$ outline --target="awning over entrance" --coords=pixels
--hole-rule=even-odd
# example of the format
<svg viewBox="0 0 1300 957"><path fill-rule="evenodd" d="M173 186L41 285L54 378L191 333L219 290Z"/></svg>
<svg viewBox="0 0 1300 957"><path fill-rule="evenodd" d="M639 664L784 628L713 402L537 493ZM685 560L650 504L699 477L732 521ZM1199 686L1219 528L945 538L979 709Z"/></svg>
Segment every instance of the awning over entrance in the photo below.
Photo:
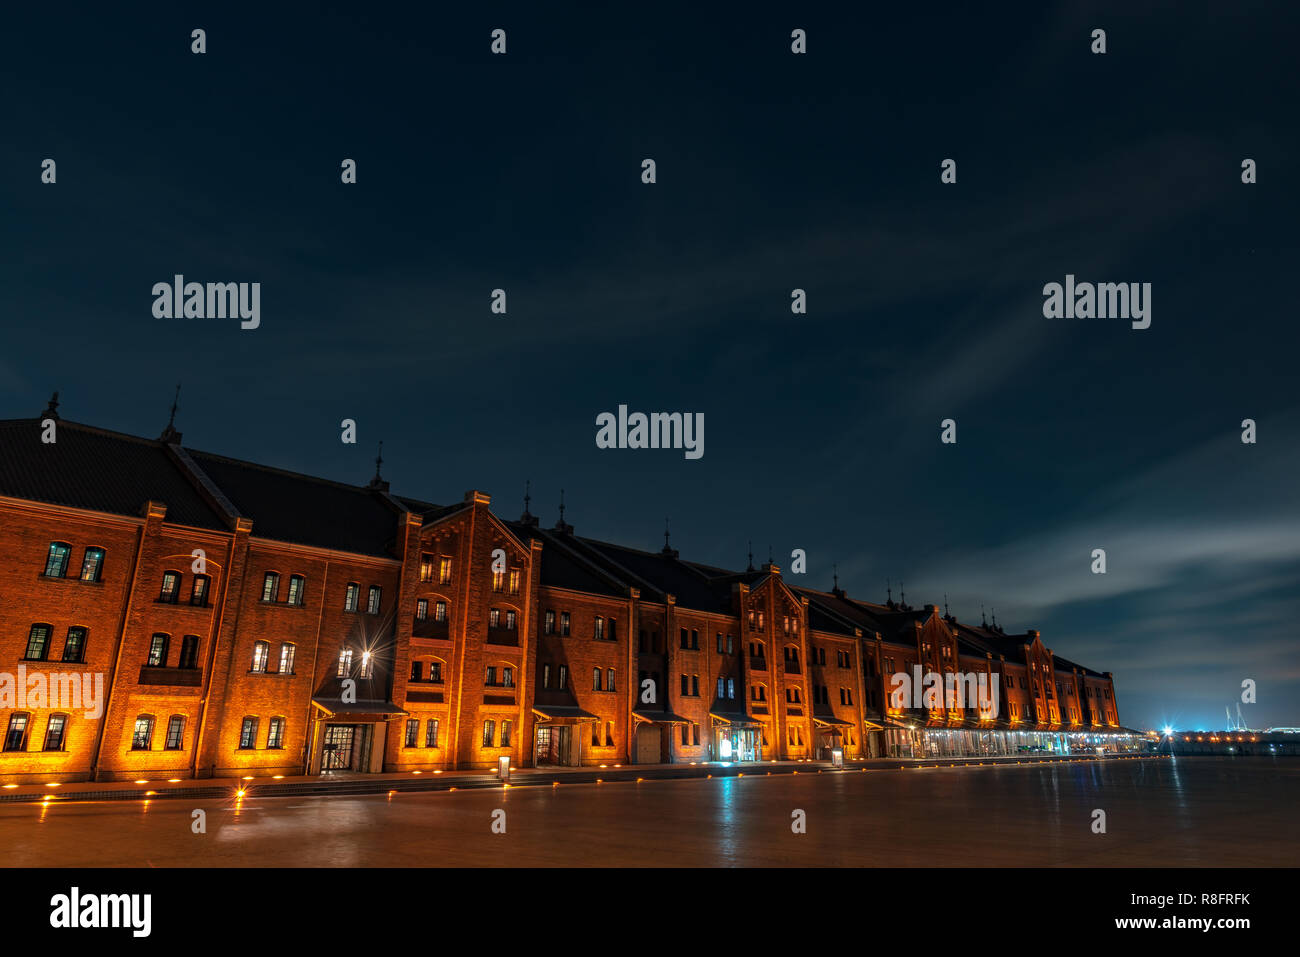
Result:
<svg viewBox="0 0 1300 957"><path fill-rule="evenodd" d="M689 724L689 719L668 711L633 710L634 719L648 722L670 724Z"/></svg>
<svg viewBox="0 0 1300 957"><path fill-rule="evenodd" d="M409 714L406 710L399 707L390 701L361 699L347 704L336 698L312 697L312 704L322 712L324 717L341 717L360 722L371 722L387 720Z"/></svg>
<svg viewBox="0 0 1300 957"><path fill-rule="evenodd" d="M851 722L833 717L825 717L814 715L813 718L814 723L821 726L834 727L852 727Z"/></svg>
<svg viewBox="0 0 1300 957"><path fill-rule="evenodd" d="M598 716L574 706L535 705L531 710L545 722L553 724L573 724L600 720Z"/></svg>
<svg viewBox="0 0 1300 957"><path fill-rule="evenodd" d="M748 715L743 713L710 711L710 716L719 723L732 725L740 727L758 727L761 723Z"/></svg>

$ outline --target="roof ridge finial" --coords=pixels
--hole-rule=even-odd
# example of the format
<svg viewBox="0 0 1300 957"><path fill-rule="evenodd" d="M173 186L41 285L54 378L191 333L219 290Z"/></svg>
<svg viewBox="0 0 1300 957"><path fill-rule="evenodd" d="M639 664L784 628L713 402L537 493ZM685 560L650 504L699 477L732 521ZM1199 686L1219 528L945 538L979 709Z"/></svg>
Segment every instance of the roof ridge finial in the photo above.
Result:
<svg viewBox="0 0 1300 957"><path fill-rule="evenodd" d="M946 618L950 617L948 595L945 591L944 596L944 617Z"/></svg>
<svg viewBox="0 0 1300 957"><path fill-rule="evenodd" d="M559 519L555 527L556 530L563 534L573 534L574 528L566 522L564 517L566 508L565 501L565 491L561 488L560 493Z"/></svg>
<svg viewBox="0 0 1300 957"><path fill-rule="evenodd" d="M524 498L524 510L520 519L521 523L528 525L537 525L537 518L530 513L531 494L531 483L530 479L526 479L525 493Z"/></svg>
<svg viewBox="0 0 1300 957"><path fill-rule="evenodd" d="M383 443L381 439L378 444L377 455L375 461L376 467L376 471L374 476L367 485L368 488L387 492L389 489L389 483L383 479L381 473L383 460L382 455L382 449Z"/></svg>
<svg viewBox="0 0 1300 957"><path fill-rule="evenodd" d="M992 625L995 630L1000 630L996 618L996 611L991 607L990 609Z"/></svg>
<svg viewBox="0 0 1300 957"><path fill-rule="evenodd" d="M887 577L887 604L891 607L893 606L892 593L892 585L891 580Z"/></svg>
<svg viewBox="0 0 1300 957"><path fill-rule="evenodd" d="M904 584L900 579L900 605L906 610L905 592L904 588Z"/></svg>
<svg viewBox="0 0 1300 957"><path fill-rule="evenodd" d="M171 406L169 420L167 425L160 437L160 441L175 444L181 442L181 434L175 427L175 416L178 409L178 401L182 383L178 382Z"/></svg>
<svg viewBox="0 0 1300 957"><path fill-rule="evenodd" d="M46 409L42 414L41 418L59 419L57 408L59 404L58 398L59 394L57 390L53 392Z"/></svg>
<svg viewBox="0 0 1300 957"><path fill-rule="evenodd" d="M561 488L560 493L559 513L560 523L563 524L564 520L565 507L564 496L565 493L563 488Z"/></svg>
<svg viewBox="0 0 1300 957"><path fill-rule="evenodd" d="M981 619L982 627L987 628L988 624L985 615L985 607L983 603L981 603Z"/></svg>
<svg viewBox="0 0 1300 957"><path fill-rule="evenodd" d="M837 563L833 563L833 592L839 592L838 580Z"/></svg>
<svg viewBox="0 0 1300 957"><path fill-rule="evenodd" d="M753 572L756 570L753 564L752 540L749 540L748 545L748 561L747 572Z"/></svg>

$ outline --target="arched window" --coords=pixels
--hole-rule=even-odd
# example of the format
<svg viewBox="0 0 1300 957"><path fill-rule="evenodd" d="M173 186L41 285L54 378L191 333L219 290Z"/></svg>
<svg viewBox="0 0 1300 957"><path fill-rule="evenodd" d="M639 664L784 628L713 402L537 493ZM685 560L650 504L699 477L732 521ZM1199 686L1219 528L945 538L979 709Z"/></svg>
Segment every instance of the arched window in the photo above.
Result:
<svg viewBox="0 0 1300 957"><path fill-rule="evenodd" d="M45 751L60 751L64 750L67 715L58 713L49 715L43 749Z"/></svg>
<svg viewBox="0 0 1300 957"><path fill-rule="evenodd" d="M164 750L182 750L185 721L185 717L181 715L172 715L169 719L164 745Z"/></svg>
<svg viewBox="0 0 1300 957"><path fill-rule="evenodd" d="M289 583L288 604L295 606L303 606L305 602L305 580L303 576L299 575L291 575Z"/></svg>
<svg viewBox="0 0 1300 957"><path fill-rule="evenodd" d="M87 547L84 552L80 580L90 582L97 582L101 580L105 552L103 548L97 547Z"/></svg>
<svg viewBox="0 0 1300 957"><path fill-rule="evenodd" d="M363 650L361 657L358 672L358 678L368 678L372 676L374 663L374 658L372 652L368 650Z"/></svg>
<svg viewBox="0 0 1300 957"><path fill-rule="evenodd" d="M616 690L615 685L615 672L612 668L607 670L606 691L612 692Z"/></svg>
<svg viewBox="0 0 1300 957"><path fill-rule="evenodd" d="M158 602L176 604L180 588L181 576L177 571L169 570L164 572Z"/></svg>
<svg viewBox="0 0 1300 957"><path fill-rule="evenodd" d="M593 690L598 691L602 691L602 669L597 667L593 669Z"/></svg>
<svg viewBox="0 0 1300 957"><path fill-rule="evenodd" d="M195 575L193 579L190 604L196 606L206 606L208 593L210 584L210 577L206 575Z"/></svg>
<svg viewBox="0 0 1300 957"><path fill-rule="evenodd" d="M284 746L285 717L274 717L269 722L266 748L270 749L282 749Z"/></svg>
<svg viewBox="0 0 1300 957"><path fill-rule="evenodd" d="M199 638L195 635L186 635L182 638L178 667L184 669L196 669L198 665L197 659Z"/></svg>
<svg viewBox="0 0 1300 957"><path fill-rule="evenodd" d="M501 722L500 737L500 747L507 748L511 746L511 723L508 719Z"/></svg>
<svg viewBox="0 0 1300 957"><path fill-rule="evenodd" d="M247 750L256 748L257 732L259 723L259 719L254 716L245 716L242 722L239 749Z"/></svg>
<svg viewBox="0 0 1300 957"><path fill-rule="evenodd" d="M57 577L61 578L65 576L71 552L71 546L64 542L50 542L44 576L49 577Z"/></svg>
<svg viewBox="0 0 1300 957"><path fill-rule="evenodd" d="M431 718L426 721L426 730L425 747L434 748L438 748L439 726L439 720Z"/></svg>
<svg viewBox="0 0 1300 957"><path fill-rule="evenodd" d="M294 663L296 651L296 644L285 642L280 645L279 674L294 674Z"/></svg>
<svg viewBox="0 0 1300 957"><path fill-rule="evenodd" d="M258 673L265 673L267 670L267 665L269 654L269 644L265 641L255 641L253 648L253 653L250 671Z"/></svg>
<svg viewBox="0 0 1300 957"><path fill-rule="evenodd" d="M132 739L131 750L151 750L151 744L155 718L151 715L139 715L135 721Z"/></svg>
<svg viewBox="0 0 1300 957"><path fill-rule="evenodd" d="M88 633L86 627L76 626L70 626L68 631L63 652L63 661L69 663L81 663L85 661L86 642Z"/></svg>
<svg viewBox="0 0 1300 957"><path fill-rule="evenodd" d="M344 610L350 612L354 612L358 610L359 593L359 583L351 582L346 585Z"/></svg>
<svg viewBox="0 0 1300 957"><path fill-rule="evenodd" d="M24 657L26 660L43 661L47 659L52 633L52 626L47 623L35 623L31 627Z"/></svg>
<svg viewBox="0 0 1300 957"><path fill-rule="evenodd" d="M165 633L156 633L152 636L146 664L151 667L166 667L169 636Z"/></svg>
<svg viewBox="0 0 1300 957"><path fill-rule="evenodd" d="M337 673L337 677L346 677L350 675L352 663L353 650L349 647L344 647L340 652Z"/></svg>
<svg viewBox="0 0 1300 957"><path fill-rule="evenodd" d="M8 752L17 751L25 751L30 720L30 714L23 712L15 712L10 717L4 743L4 751Z"/></svg>
<svg viewBox="0 0 1300 957"><path fill-rule="evenodd" d="M493 720L489 719L484 721L483 732L483 747L493 747L495 732L495 725Z"/></svg>
<svg viewBox="0 0 1300 957"><path fill-rule="evenodd" d="M378 615L380 611L381 601L381 587L371 585L368 592L367 609L367 613L371 615Z"/></svg>

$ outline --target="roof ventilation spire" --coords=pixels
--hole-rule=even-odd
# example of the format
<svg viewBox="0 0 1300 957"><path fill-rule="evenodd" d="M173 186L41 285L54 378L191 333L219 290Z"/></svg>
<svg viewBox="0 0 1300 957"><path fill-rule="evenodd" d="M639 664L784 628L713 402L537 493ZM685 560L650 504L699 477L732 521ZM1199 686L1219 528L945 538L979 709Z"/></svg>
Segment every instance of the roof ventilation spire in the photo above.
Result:
<svg viewBox="0 0 1300 957"><path fill-rule="evenodd" d="M171 444L180 444L182 435L175 427L175 416L178 409L178 401L181 388L181 384L178 382L171 407L169 420L167 425L160 437L160 441Z"/></svg>
<svg viewBox="0 0 1300 957"><path fill-rule="evenodd" d="M57 420L59 417L57 410L59 403L58 398L59 392L55 391L50 398L48 406L41 416L42 419L48 418Z"/></svg>
<svg viewBox="0 0 1300 957"><path fill-rule="evenodd" d="M559 519L555 527L556 530L564 534L572 534L574 530L572 526L566 523L564 516L565 512L564 490L560 489Z"/></svg>
<svg viewBox="0 0 1300 957"><path fill-rule="evenodd" d="M537 517L532 515L530 511L531 496L530 491L531 480L526 480L526 485L524 499L524 510L520 519L520 523L531 526L537 526L538 522Z"/></svg>
<svg viewBox="0 0 1300 957"><path fill-rule="evenodd" d="M895 607L892 597L892 585L891 580L887 578L887 606L892 609Z"/></svg>
<svg viewBox="0 0 1300 957"><path fill-rule="evenodd" d="M747 572L752 572L756 571L753 561L752 540L749 540L748 545L748 559Z"/></svg>
<svg viewBox="0 0 1300 957"><path fill-rule="evenodd" d="M981 626L987 629L988 625L985 615L985 609L983 603L981 603Z"/></svg>
<svg viewBox="0 0 1300 957"><path fill-rule="evenodd" d="M388 491L390 486L388 482L382 478L381 471L383 461L382 456L382 439L378 444L378 449L377 456L375 460L376 470L374 477L369 482L367 487L373 489Z"/></svg>
<svg viewBox="0 0 1300 957"><path fill-rule="evenodd" d="M664 530L665 545L661 553L668 557L675 558L679 555L677 550L671 548L670 539L669 518L665 516L665 532Z"/></svg>

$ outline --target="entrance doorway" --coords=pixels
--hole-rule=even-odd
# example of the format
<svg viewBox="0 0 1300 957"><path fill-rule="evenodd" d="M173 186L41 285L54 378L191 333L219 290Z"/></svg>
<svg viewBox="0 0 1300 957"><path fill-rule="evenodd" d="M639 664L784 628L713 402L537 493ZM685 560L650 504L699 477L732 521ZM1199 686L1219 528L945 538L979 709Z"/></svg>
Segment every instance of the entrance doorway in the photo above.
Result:
<svg viewBox="0 0 1300 957"><path fill-rule="evenodd" d="M649 764L666 763L664 756L664 735L662 727L658 724L646 722L637 727L636 738L636 764Z"/></svg>
<svg viewBox="0 0 1300 957"><path fill-rule="evenodd" d="M750 728L741 728L733 725L715 728L714 752L718 761L751 762L759 759L758 746L758 732Z"/></svg>
<svg viewBox="0 0 1300 957"><path fill-rule="evenodd" d="M576 766L578 763L575 744L578 739L572 733L572 726L539 724L536 728L535 741L534 762L536 766Z"/></svg>
<svg viewBox="0 0 1300 957"><path fill-rule="evenodd" d="M324 729L322 747L321 772L342 771L359 771L366 770L370 757L371 729L370 725L328 724Z"/></svg>

